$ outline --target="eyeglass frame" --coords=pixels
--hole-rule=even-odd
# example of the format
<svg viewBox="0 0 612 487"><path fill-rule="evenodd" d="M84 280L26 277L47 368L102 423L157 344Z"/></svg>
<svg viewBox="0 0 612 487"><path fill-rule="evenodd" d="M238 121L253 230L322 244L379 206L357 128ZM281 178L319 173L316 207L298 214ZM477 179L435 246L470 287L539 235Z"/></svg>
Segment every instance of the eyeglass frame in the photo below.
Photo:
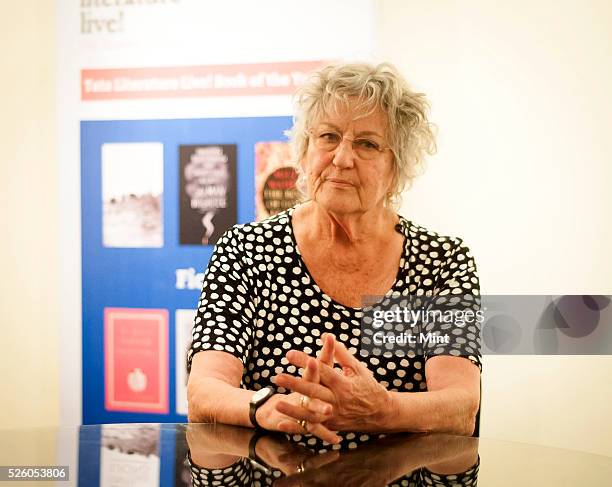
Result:
<svg viewBox="0 0 612 487"><path fill-rule="evenodd" d="M337 131L329 130L330 133L334 133L338 134L341 138L337 145L332 149L328 150L318 147L316 143L317 138L323 134L315 135L315 129L311 128L305 131L307 135L312 136L315 141L315 147L326 152L332 152L338 148L345 139L351 142L351 148L354 153L358 155L357 151L354 146L355 141L363 140L374 144L377 146L373 149L380 154L384 153L387 150L391 150L393 153L393 147L386 145L388 146L379 147L377 142L366 138L355 138L351 139L345 135L343 135ZM372 160L376 157L369 159L358 156L362 159L367 160Z"/></svg>

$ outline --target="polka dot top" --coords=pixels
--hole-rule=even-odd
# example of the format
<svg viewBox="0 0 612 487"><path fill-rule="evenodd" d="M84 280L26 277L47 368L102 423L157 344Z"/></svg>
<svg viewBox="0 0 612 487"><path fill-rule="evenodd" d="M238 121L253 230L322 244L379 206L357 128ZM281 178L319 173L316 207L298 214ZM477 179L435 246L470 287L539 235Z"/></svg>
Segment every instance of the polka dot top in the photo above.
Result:
<svg viewBox="0 0 612 487"><path fill-rule="evenodd" d="M426 346L419 355L411 351L404 355L390 352L375 355L360 346L361 323L365 309L348 307L336 302L321 290L310 274L301 257L292 228L293 207L261 222L236 225L225 233L218 242L206 271L193 329L193 340L188 355L188 371L195 353L207 350L225 351L237 357L243 364L241 387L256 390L273 385L270 378L279 373L297 374L298 370L284 356L292 348L314 356L321 346L321 334L331 332L372 371L376 379L389 390L403 392L427 391L424 362L435 355L451 355L467 357L481 369L480 332L474 324L453 328L461 334L449 343ZM434 295L452 292L479 296L479 285L474 260L460 238L441 236L400 217L398 230L405 236L405 244L396 279L387 295ZM308 446L315 446L317 439L309 438ZM351 437L366 439L366 434ZM278 388L278 392L287 393L286 389Z"/></svg>

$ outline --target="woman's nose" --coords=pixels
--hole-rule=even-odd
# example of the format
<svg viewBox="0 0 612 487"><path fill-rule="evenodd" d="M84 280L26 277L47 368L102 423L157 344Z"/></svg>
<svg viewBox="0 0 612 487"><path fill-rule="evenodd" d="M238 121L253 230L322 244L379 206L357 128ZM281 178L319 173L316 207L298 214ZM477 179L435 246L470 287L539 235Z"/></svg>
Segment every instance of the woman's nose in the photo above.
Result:
<svg viewBox="0 0 612 487"><path fill-rule="evenodd" d="M336 149L334 151L332 163L339 168L349 168L353 167L355 154L353 150L352 144L352 140L345 138L343 138Z"/></svg>

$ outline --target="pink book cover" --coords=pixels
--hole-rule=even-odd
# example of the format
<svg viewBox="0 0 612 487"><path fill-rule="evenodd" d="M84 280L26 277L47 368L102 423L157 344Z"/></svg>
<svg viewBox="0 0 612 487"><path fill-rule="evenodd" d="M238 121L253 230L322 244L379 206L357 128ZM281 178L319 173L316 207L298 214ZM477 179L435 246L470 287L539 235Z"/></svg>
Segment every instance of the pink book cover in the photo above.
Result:
<svg viewBox="0 0 612 487"><path fill-rule="evenodd" d="M163 309L147 309L105 308L104 313L105 384L105 408L110 411L121 411L155 413L169 413L168 398L168 311Z"/></svg>

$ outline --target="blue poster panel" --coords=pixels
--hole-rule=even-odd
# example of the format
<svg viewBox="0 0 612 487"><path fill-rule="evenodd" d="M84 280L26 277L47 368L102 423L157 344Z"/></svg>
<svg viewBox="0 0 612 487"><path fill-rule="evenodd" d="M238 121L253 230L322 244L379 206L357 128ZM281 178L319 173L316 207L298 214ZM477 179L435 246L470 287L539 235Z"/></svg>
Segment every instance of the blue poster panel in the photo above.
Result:
<svg viewBox="0 0 612 487"><path fill-rule="evenodd" d="M240 118L114 121L81 121L81 204L82 216L83 424L130 422L180 422L186 420L185 361L192 322L204 272L216 241L233 224L255 220L256 148L268 143L287 142L283 132L291 127L291 117L252 117Z"/></svg>

